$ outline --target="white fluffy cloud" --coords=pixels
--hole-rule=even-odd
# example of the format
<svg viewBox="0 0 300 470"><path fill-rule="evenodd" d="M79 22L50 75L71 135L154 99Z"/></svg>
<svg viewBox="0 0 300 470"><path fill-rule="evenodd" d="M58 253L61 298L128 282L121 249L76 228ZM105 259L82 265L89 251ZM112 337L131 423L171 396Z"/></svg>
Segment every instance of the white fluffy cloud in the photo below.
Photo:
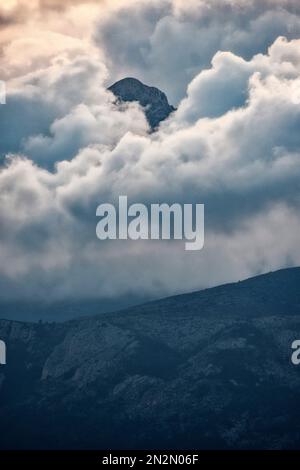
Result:
<svg viewBox="0 0 300 470"><path fill-rule="evenodd" d="M283 30L284 19L289 18L289 35L297 37L299 14L297 3L290 1L249 2L237 1L219 2L193 1L188 10L182 1L170 3L136 1L134 11L121 8L116 18L107 13L100 23L102 29L97 38L101 45L101 51L79 38L63 47L43 54L43 59L18 66L13 61L7 105L0 107L2 134L0 149L3 156L11 153L0 171L0 290L3 297L44 296L53 298L80 297L160 296L235 280L280 267L300 264L300 251L297 237L300 227L299 199L300 155L300 40L277 37ZM120 194L127 194L131 202L197 202L206 204L206 238L204 250L198 253L185 253L183 244L176 242L101 242L96 239L96 207L102 202L115 202ZM123 71L135 71L149 83L156 78L178 97L182 97L177 110L155 133L150 134L143 112L136 104L120 107L116 106L112 95L105 90L113 69L117 75ZM139 20L135 35L125 36ZM6 49L7 64L15 46ZM111 59L105 62L103 56L109 54ZM108 42L110 31L112 44Z"/></svg>

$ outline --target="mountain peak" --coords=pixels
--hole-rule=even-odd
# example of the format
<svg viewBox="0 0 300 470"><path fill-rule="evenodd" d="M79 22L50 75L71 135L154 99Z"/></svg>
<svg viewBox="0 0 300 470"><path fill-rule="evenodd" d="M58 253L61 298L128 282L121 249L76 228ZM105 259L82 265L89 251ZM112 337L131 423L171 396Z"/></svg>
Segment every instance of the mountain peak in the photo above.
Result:
<svg viewBox="0 0 300 470"><path fill-rule="evenodd" d="M175 108L169 104L168 100L165 94L157 88L146 85L137 79L132 77L127 77L113 84L113 85L107 89L112 92L121 102L132 102L137 101L145 109L145 113L150 126L153 130L175 110Z"/></svg>

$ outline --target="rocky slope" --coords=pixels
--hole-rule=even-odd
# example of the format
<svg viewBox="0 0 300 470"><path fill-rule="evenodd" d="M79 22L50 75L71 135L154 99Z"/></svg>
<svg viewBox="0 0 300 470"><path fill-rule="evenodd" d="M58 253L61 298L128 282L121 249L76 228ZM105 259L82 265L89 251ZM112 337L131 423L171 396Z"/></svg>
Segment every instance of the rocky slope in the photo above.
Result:
<svg viewBox="0 0 300 470"><path fill-rule="evenodd" d="M300 337L300 269L290 269L258 277L239 283L161 300L118 312L57 324L33 324L0 320L0 338L7 342L7 365L0 367L0 447L5 448L195 448L298 448L300 444L300 409L298 401L300 386L300 369L291 363L291 343Z"/></svg>
<svg viewBox="0 0 300 470"><path fill-rule="evenodd" d="M134 78L125 78L112 85L109 89L121 102L132 102L137 101L145 109L145 113L150 126L154 130L158 126L160 122L166 119L175 109L173 106L169 105L166 95L158 89L154 87L149 87L138 80Z"/></svg>

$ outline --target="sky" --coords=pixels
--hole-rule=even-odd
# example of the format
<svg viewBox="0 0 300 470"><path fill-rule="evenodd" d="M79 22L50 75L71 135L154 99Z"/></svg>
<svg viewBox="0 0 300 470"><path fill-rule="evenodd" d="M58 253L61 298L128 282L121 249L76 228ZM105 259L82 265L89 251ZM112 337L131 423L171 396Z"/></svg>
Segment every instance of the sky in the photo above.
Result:
<svg viewBox="0 0 300 470"><path fill-rule="evenodd" d="M2 0L0 8L0 79L6 81L7 103L0 106L0 291L1 299L63 299L140 297L155 298L198 289L238 280L280 268L300 265L299 235L300 231L300 3L295 0L180 0L82 1L30 0ZM103 202L116 202L119 196L126 194L131 202L204 203L206 209L205 248L199 252L185 252L182 242L116 241L100 242L96 237L96 207ZM164 91L177 110L154 134L150 132L142 109L135 103L119 108L106 88L117 80L128 76L133 76Z"/></svg>

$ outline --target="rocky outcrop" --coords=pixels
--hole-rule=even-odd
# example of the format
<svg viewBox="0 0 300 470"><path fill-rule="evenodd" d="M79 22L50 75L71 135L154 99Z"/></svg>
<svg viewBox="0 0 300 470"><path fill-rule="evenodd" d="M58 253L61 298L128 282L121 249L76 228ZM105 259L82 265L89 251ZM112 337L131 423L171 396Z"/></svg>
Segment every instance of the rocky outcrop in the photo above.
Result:
<svg viewBox="0 0 300 470"><path fill-rule="evenodd" d="M154 87L149 87L138 80L134 78L125 78L112 85L109 89L121 102L137 102L144 108L147 119L152 130L156 129L160 123L168 117L175 109L173 106L169 105L166 95L158 89Z"/></svg>

